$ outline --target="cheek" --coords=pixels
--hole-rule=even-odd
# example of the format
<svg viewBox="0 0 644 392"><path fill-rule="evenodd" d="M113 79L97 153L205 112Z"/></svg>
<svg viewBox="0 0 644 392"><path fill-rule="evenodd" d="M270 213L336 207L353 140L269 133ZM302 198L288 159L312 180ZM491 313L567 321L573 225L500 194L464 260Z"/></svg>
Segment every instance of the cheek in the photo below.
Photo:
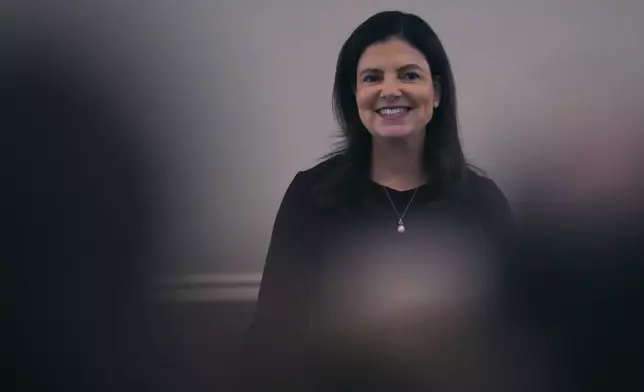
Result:
<svg viewBox="0 0 644 392"><path fill-rule="evenodd" d="M363 125L369 129L372 127L375 120L375 113L373 112L373 108L378 97L377 93L370 89L361 89L356 92L356 102L359 116Z"/></svg>
<svg viewBox="0 0 644 392"><path fill-rule="evenodd" d="M433 114L434 108L434 96L433 91L424 90L410 91L410 95L414 100L417 104L420 110L418 111L423 120L428 121L430 120Z"/></svg>
<svg viewBox="0 0 644 392"><path fill-rule="evenodd" d="M370 110L373 108L374 104L378 97L378 93L375 89L361 88L356 93L356 102L359 110Z"/></svg>

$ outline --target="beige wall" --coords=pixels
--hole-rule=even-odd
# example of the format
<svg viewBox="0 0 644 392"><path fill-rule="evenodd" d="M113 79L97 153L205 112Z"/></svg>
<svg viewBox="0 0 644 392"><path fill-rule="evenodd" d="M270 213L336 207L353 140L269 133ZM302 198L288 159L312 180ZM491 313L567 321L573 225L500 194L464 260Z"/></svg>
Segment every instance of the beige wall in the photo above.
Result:
<svg viewBox="0 0 644 392"><path fill-rule="evenodd" d="M291 0L259 1L148 0L135 2L89 1L72 6L61 1L49 10L40 9L38 29L56 31L62 39L94 39L97 58L105 65L105 73L130 77L123 93L140 95L145 103L138 111L154 122L144 133L151 150L160 155L162 180L158 193L160 229L159 258L166 271L177 273L256 273L261 271L276 210L287 185L297 171L315 165L316 159L330 149L334 127L330 105L335 59L342 43L359 23L376 11L394 8L414 12L426 19L442 38L452 62L457 84L464 146L472 161L486 170L511 194L511 175L522 167L545 158L554 144L583 142L585 132L641 125L641 103L644 96L644 56L642 48L644 1L530 0L333 1Z"/></svg>

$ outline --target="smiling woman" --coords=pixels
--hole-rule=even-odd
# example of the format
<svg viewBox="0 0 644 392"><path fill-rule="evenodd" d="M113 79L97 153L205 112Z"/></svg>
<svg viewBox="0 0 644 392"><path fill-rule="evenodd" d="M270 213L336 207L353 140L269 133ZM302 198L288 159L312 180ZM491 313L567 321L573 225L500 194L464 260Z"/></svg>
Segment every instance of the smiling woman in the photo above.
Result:
<svg viewBox="0 0 644 392"><path fill-rule="evenodd" d="M429 65L423 54L400 38L392 38L384 42L375 44L365 50L358 64L358 79L356 89L356 97L361 120L372 135L376 137L409 137L415 133L421 135L426 125L430 122L434 108L438 107L439 97L433 83Z"/></svg>
<svg viewBox="0 0 644 392"><path fill-rule="evenodd" d="M416 15L390 11L376 14L360 25L342 46L337 63L333 99L335 116L342 131L342 144L319 165L297 174L286 192L276 218L262 279L254 322L248 332L246 364L251 366L246 376L258 390L312 390L325 384L331 390L355 390L395 382L397 390L404 390L403 385L445 387L449 390L469 390L463 382L481 383L482 366L490 364L486 341L498 292L498 273L507 245L511 242L513 225L510 209L500 189L490 180L468 169L458 136L455 91L451 68L444 48L430 26ZM341 357L344 365L330 372Z"/></svg>

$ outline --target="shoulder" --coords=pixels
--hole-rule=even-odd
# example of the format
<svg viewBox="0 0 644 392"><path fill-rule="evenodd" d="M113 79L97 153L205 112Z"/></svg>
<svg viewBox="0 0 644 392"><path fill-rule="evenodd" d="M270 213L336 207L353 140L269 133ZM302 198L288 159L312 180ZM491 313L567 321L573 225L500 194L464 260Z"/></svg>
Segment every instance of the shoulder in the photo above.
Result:
<svg viewBox="0 0 644 392"><path fill-rule="evenodd" d="M472 169L468 169L465 179L465 187L468 198L478 200L505 202L507 201L502 191L493 180L484 174L476 171Z"/></svg>
<svg viewBox="0 0 644 392"><path fill-rule="evenodd" d="M297 199L300 203L312 202L315 198L321 184L324 184L328 179L333 177L343 166L344 157L341 154L327 159L305 170L298 171L291 182L286 192L285 199L288 203Z"/></svg>
<svg viewBox="0 0 644 392"><path fill-rule="evenodd" d="M463 182L466 195L465 200L469 211L478 222L484 233L492 242L499 252L500 257L505 258L515 242L517 226L515 220L513 212L507 199L503 192L492 179L485 175L473 170L468 170L467 174Z"/></svg>
<svg viewBox="0 0 644 392"><path fill-rule="evenodd" d="M469 169L466 179L467 198L470 205L475 213L482 221L492 226L495 234L504 240L508 240L512 235L516 227L516 225L513 212L505 195L495 182L487 176Z"/></svg>
<svg viewBox="0 0 644 392"><path fill-rule="evenodd" d="M513 215L508 200L497 184L490 178L484 174L468 168L467 174L461 184L459 192L467 202L480 216L495 220L504 217L508 220Z"/></svg>
<svg viewBox="0 0 644 392"><path fill-rule="evenodd" d="M320 189L329 183L330 180L339 177L341 171L345 169L346 158L342 155L337 155L324 160L312 167L298 172L292 182L291 187L302 193L310 197L315 198Z"/></svg>
<svg viewBox="0 0 644 392"><path fill-rule="evenodd" d="M330 158L326 159L312 167L297 173L296 178L299 182L311 184L312 185L324 180L333 174L337 170L343 166L344 159L344 155L337 155Z"/></svg>

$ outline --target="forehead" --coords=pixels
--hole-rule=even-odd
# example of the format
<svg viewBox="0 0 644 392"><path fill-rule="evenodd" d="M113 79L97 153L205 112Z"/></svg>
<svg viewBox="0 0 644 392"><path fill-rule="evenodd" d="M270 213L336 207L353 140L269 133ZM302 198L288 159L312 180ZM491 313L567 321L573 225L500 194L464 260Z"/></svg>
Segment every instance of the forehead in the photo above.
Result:
<svg viewBox="0 0 644 392"><path fill-rule="evenodd" d="M396 68L404 65L413 64L429 71L429 65L423 53L403 40L395 38L382 42L375 43L366 48L359 61L357 69L373 68L382 69Z"/></svg>

